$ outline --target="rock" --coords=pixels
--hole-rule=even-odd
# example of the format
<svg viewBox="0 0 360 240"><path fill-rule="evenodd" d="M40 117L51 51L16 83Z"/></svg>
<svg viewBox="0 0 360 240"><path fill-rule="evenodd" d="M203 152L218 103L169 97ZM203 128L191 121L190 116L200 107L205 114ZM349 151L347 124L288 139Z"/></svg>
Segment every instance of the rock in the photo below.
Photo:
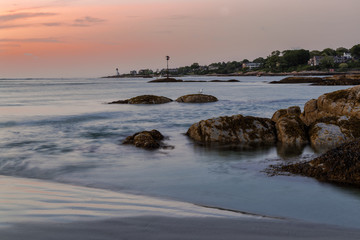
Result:
<svg viewBox="0 0 360 240"><path fill-rule="evenodd" d="M276 135L274 123L270 119L253 117L249 116L236 115L232 116L227 116L203 120L192 125L188 130L186 134L191 138L196 141L204 143L210 143L214 142L221 143L231 143L247 145L256 144L272 144L276 142Z"/></svg>
<svg viewBox="0 0 360 240"><path fill-rule="evenodd" d="M315 149L327 149L331 148L336 147L346 142L352 141L360 137L360 120L354 117L349 117L343 116L341 117L326 117L318 120L310 126L310 130L309 133L310 137L310 141L312 145Z"/></svg>
<svg viewBox="0 0 360 240"><path fill-rule="evenodd" d="M325 77L322 82L318 82L311 84L314 85L359 85L360 83L360 75L356 75L352 74L354 75L337 75L329 77Z"/></svg>
<svg viewBox="0 0 360 240"><path fill-rule="evenodd" d="M301 112L301 111L300 107L296 106L292 106L287 109L281 109L275 112L273 115L271 120L275 122L276 122L282 117L286 115L291 115L300 116Z"/></svg>
<svg viewBox="0 0 360 240"><path fill-rule="evenodd" d="M284 144L289 145L295 145L299 146L308 143L307 130L306 126L299 117L301 113L301 109L297 106L294 106L287 109L281 109L275 112L272 119L275 123L278 141Z"/></svg>
<svg viewBox="0 0 360 240"><path fill-rule="evenodd" d="M319 83L323 81L323 79L319 77L287 77L279 81L275 81L269 82L272 84L289 84L306 83Z"/></svg>
<svg viewBox="0 0 360 240"><path fill-rule="evenodd" d="M174 101L166 97L161 96L149 95L142 95L129 99L125 100L121 100L108 103L109 104L162 104L167 103L172 101Z"/></svg>
<svg viewBox="0 0 360 240"><path fill-rule="evenodd" d="M322 181L326 181L330 182L360 186L360 141L359 139L352 142L346 143L334 149L330 150L321 156L307 162L303 162L289 165L281 166L276 171L283 171L315 178Z"/></svg>
<svg viewBox="0 0 360 240"><path fill-rule="evenodd" d="M164 138L164 137L159 131L155 130L150 130L152 131L145 131L136 133L133 135L126 138L123 142L123 144L131 144L136 146L137 147L148 149L156 149L161 147L161 142Z"/></svg>
<svg viewBox="0 0 360 240"><path fill-rule="evenodd" d="M200 103L215 102L219 100L215 97L210 95L200 94L192 94L188 95L182 96L175 100L178 102L185 103Z"/></svg>
<svg viewBox="0 0 360 240"><path fill-rule="evenodd" d="M304 144L308 143L307 132L306 126L297 115L289 115L289 114L280 118L275 124L277 133L277 137L280 142L284 144L291 145L304 145Z"/></svg>
<svg viewBox="0 0 360 240"><path fill-rule="evenodd" d="M208 82L240 82L240 81L235 79L232 79L228 80L211 80Z"/></svg>
<svg viewBox="0 0 360 240"><path fill-rule="evenodd" d="M300 116L304 123L309 126L316 121L324 117L341 116L352 116L360 119L360 86L356 86L351 88L343 90L339 90L334 92L328 93L322 95L317 99L313 99L309 101L305 104L304 111Z"/></svg>
<svg viewBox="0 0 360 240"><path fill-rule="evenodd" d="M157 79L149 81L149 83L155 83L170 82L183 82L183 80L172 78L163 78L161 79Z"/></svg>

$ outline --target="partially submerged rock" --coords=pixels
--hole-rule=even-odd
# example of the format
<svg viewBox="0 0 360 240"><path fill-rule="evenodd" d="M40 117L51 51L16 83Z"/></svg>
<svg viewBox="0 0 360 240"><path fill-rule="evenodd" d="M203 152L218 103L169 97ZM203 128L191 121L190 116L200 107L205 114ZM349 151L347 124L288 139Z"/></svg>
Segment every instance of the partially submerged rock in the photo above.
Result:
<svg viewBox="0 0 360 240"><path fill-rule="evenodd" d="M202 94L192 94L188 95L182 96L175 100L178 102L185 103L202 103L215 102L219 100L215 97L210 95Z"/></svg>
<svg viewBox="0 0 360 240"><path fill-rule="evenodd" d="M312 146L316 149L327 148L327 149L338 146L346 142L352 141L360 137L360 120L354 117L349 117L343 116L341 117L328 117L322 118L318 120L310 126L310 132L309 130L310 139Z"/></svg>
<svg viewBox="0 0 360 240"><path fill-rule="evenodd" d="M149 95L142 95L140 96L139 96L125 100L121 100L108 103L110 104L162 104L174 101L169 98L161 96Z"/></svg>
<svg viewBox="0 0 360 240"><path fill-rule="evenodd" d="M307 83L318 83L323 82L323 79L319 77L304 77L300 76L302 77L287 77L279 81L273 81L269 83L274 84L290 84Z"/></svg>
<svg viewBox="0 0 360 240"><path fill-rule="evenodd" d="M162 79L157 79L149 81L149 83L154 83L169 82L183 82L183 80L172 78L160 78Z"/></svg>
<svg viewBox="0 0 360 240"><path fill-rule="evenodd" d="M313 177L319 180L323 181L360 186L360 139L352 142L346 143L336 148L329 151L321 156L314 159L308 162L303 162L289 165L281 166L277 169L278 171L289 172L294 174L298 174L310 177Z"/></svg>
<svg viewBox="0 0 360 240"><path fill-rule="evenodd" d="M350 75L337 75L323 78L323 81L314 83L311 85L359 85L360 83L360 75L352 74L348 74Z"/></svg>
<svg viewBox="0 0 360 240"><path fill-rule="evenodd" d="M131 144L136 146L137 147L148 149L155 149L160 148L162 144L161 142L164 138L164 137L159 131L155 130L150 130L152 131L144 131L136 133L133 135L126 138L123 142L123 144Z"/></svg>
<svg viewBox="0 0 360 240"><path fill-rule="evenodd" d="M274 113L272 119L275 123L278 141L286 145L295 145L299 146L308 143L307 130L306 126L299 117L301 113L300 107L294 106L287 109L281 109Z"/></svg>
<svg viewBox="0 0 360 240"><path fill-rule="evenodd" d="M346 75L336 75L328 77L309 77L303 76L287 77L279 81L273 81L269 83L273 84L290 84L307 83L311 83L311 85L359 85L360 83L360 75L354 74L350 74Z"/></svg>
<svg viewBox="0 0 360 240"><path fill-rule="evenodd" d="M235 115L233 116L227 116L203 120L192 125L188 130L186 134L191 138L196 141L204 143L231 143L247 145L256 144L272 144L276 142L276 135L274 123L270 119L253 117L249 116Z"/></svg>
<svg viewBox="0 0 360 240"><path fill-rule="evenodd" d="M304 111L300 116L304 123L309 126L316 121L324 117L343 116L355 117L360 119L360 86L356 86L351 88L343 90L339 90L334 92L328 93L322 95L317 99L313 99L307 102L304 107Z"/></svg>

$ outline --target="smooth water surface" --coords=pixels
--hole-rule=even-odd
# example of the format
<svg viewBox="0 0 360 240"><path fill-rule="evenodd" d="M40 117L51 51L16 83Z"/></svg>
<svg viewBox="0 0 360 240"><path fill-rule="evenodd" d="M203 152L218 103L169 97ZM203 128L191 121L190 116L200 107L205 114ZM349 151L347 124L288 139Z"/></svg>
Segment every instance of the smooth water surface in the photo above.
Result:
<svg viewBox="0 0 360 240"><path fill-rule="evenodd" d="M262 117L271 117L276 110L296 105L302 108L307 101L324 93L346 88L346 86L310 86L306 84L284 85L273 85L267 83L281 77L240 77L241 82L223 83L219 82L159 83L147 83L148 79L0 79L0 175L31 178L110 190L117 192L125 192L238 210L258 214L283 217L360 228L360 191L356 189L331 185L308 178L295 176L269 176L263 171L271 164L282 163L312 157L316 155L309 146L296 153L286 155L283 150L275 147L248 150L220 147L204 147L198 145L183 135L192 124L201 120L219 116L240 114ZM145 94L161 95L174 99L186 94L197 93L202 88L205 94L218 96L219 102L204 104L187 104L174 102L160 105L110 105L105 103ZM166 144L174 146L174 149L149 151L121 144L122 140L138 131L156 129L167 136ZM184 80L213 80L215 77L188 77Z"/></svg>

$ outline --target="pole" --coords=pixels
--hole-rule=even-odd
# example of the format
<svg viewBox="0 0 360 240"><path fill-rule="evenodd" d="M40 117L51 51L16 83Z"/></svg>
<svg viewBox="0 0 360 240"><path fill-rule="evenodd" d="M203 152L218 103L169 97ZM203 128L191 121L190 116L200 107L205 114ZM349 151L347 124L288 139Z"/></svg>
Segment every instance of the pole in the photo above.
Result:
<svg viewBox="0 0 360 240"><path fill-rule="evenodd" d="M169 73L168 62L170 58L169 56L166 56L167 64L167 78L169 78Z"/></svg>

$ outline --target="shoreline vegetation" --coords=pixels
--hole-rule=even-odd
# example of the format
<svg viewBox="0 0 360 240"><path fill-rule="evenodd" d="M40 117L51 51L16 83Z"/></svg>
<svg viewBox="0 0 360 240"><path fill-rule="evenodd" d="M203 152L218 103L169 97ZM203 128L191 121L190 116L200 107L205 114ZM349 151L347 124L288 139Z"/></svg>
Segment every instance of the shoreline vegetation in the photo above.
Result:
<svg viewBox="0 0 360 240"><path fill-rule="evenodd" d="M213 77L243 77L254 76L258 77L267 76L285 76L283 77L290 76L323 76L346 75L355 75L359 74L360 76L360 71L355 70L357 71L338 72L322 71L312 71L290 72L283 72L279 73L273 72L253 71L244 73L242 72L237 73L221 74L205 74L179 75L168 78L170 79L174 79L179 80L174 77L196 76ZM139 75L124 74L120 75L113 75L102 77L100 78L147 78L151 79L153 78L166 79L156 75ZM197 81L188 81L191 82L199 82ZM182 81L178 81L176 82L180 82Z"/></svg>
<svg viewBox="0 0 360 240"><path fill-rule="evenodd" d="M279 51L279 50L274 51L265 58L259 57L251 61L244 59L241 61L215 62L208 65L201 65L198 63L194 63L189 66L168 69L168 63L167 68L154 70L148 69L134 70L127 74L120 74L117 67L117 74L103 78L123 78L121 77L149 78L165 76L170 77L193 76L263 76L312 75L326 75L345 74L360 73L360 43L349 48L340 47L336 49L326 48L322 51L316 50L311 50L300 49ZM171 57L167 56L167 63Z"/></svg>

